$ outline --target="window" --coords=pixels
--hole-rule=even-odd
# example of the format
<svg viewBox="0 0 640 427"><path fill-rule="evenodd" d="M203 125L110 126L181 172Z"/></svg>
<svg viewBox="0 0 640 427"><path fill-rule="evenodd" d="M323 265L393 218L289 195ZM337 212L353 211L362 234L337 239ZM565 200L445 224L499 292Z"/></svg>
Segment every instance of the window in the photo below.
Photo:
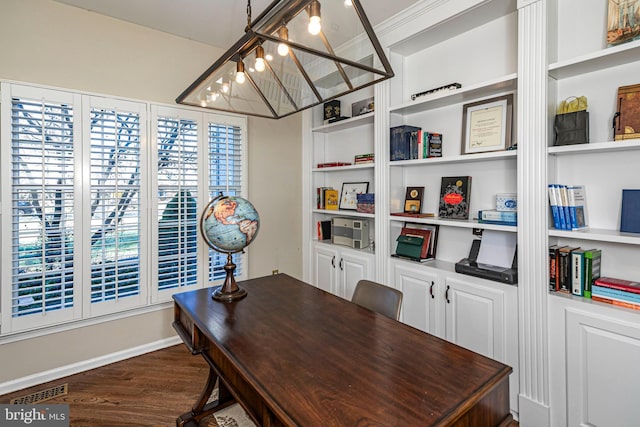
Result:
<svg viewBox="0 0 640 427"><path fill-rule="evenodd" d="M204 286L211 280L223 280L226 257L206 248L199 233L199 213L216 194L241 195L245 187L243 174L246 119L200 112L194 109L175 108L14 84L2 83L0 167L0 234L3 242L1 255L0 296L2 315L0 334L13 333L121 311L169 300L173 293ZM242 278L243 256L235 254L236 276Z"/></svg>

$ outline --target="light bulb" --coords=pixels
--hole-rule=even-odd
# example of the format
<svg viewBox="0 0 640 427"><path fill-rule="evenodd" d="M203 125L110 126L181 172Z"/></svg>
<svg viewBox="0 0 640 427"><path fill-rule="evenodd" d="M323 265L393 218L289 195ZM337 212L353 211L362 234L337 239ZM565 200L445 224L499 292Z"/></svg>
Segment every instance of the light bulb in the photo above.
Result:
<svg viewBox="0 0 640 427"><path fill-rule="evenodd" d="M244 65L242 61L238 61L237 64L236 74L235 79L237 83L242 84L244 83L246 78Z"/></svg>
<svg viewBox="0 0 640 427"><path fill-rule="evenodd" d="M309 33L313 35L315 35L319 34L321 30L321 26L320 17L318 16L311 16L309 20L308 29Z"/></svg>
<svg viewBox="0 0 640 427"><path fill-rule="evenodd" d="M344 0L344 5L345 7L349 7L352 6L352 0Z"/></svg>
<svg viewBox="0 0 640 427"><path fill-rule="evenodd" d="M222 84L222 88L221 89L223 93L228 93L229 91L229 84L225 82L225 83Z"/></svg>
<svg viewBox="0 0 640 427"><path fill-rule="evenodd" d="M261 72L265 70L266 64L265 66L264 54L264 50L261 45L256 48L256 56L255 67L256 71Z"/></svg>
<svg viewBox="0 0 640 427"><path fill-rule="evenodd" d="M284 56L288 55L289 51L289 46L284 43L279 43L277 50L280 56ZM278 29L278 35L281 39L286 40L288 40L288 31L287 27L284 25Z"/></svg>
<svg viewBox="0 0 640 427"><path fill-rule="evenodd" d="M319 34L321 30L321 17L320 19L321 14L320 9L321 9L320 4L318 0L313 0L309 6L309 19L308 30L310 34L315 35Z"/></svg>

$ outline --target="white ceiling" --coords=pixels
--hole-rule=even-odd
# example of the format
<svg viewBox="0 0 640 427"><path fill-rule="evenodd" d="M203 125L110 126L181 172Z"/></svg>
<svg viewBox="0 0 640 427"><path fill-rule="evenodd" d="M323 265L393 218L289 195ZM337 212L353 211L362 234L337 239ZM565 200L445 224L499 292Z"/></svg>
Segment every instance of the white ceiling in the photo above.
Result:
<svg viewBox="0 0 640 427"><path fill-rule="evenodd" d="M243 35L247 19L247 2L243 0L54 0L59 2L122 20L225 49L231 45ZM373 27L419 0L359 0ZM251 4L252 18L257 17L273 0L253 0ZM336 2L344 0L324 0Z"/></svg>

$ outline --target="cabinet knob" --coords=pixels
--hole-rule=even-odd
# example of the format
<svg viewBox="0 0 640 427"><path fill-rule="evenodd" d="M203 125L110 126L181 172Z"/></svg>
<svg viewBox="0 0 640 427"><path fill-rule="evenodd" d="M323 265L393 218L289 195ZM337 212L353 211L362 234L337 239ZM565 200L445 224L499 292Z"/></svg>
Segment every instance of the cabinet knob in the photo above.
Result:
<svg viewBox="0 0 640 427"><path fill-rule="evenodd" d="M343 261L342 257L339 263L340 270L343 271L344 269L343 270L343 265L344 259Z"/></svg>
<svg viewBox="0 0 640 427"><path fill-rule="evenodd" d="M434 299L435 297L433 292L434 282L435 281L431 281L430 292L429 290L431 298Z"/></svg>
<svg viewBox="0 0 640 427"><path fill-rule="evenodd" d="M451 286L447 285L445 294L445 298L447 303L450 303L449 297L449 293L450 287Z"/></svg>
<svg viewBox="0 0 640 427"><path fill-rule="evenodd" d="M332 258L332 259L331 263L333 268L335 268L335 254Z"/></svg>

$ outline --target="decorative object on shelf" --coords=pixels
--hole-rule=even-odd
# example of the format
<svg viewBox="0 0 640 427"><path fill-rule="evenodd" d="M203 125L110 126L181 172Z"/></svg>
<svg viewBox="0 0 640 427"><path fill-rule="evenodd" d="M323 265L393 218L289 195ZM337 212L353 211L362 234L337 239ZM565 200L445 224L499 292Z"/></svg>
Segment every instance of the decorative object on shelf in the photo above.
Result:
<svg viewBox="0 0 640 427"><path fill-rule="evenodd" d="M357 194L357 204L356 211L362 213L371 213L371 214L375 213L375 193L365 193L363 194Z"/></svg>
<svg viewBox="0 0 640 427"><path fill-rule="evenodd" d="M404 206L404 213L421 213L424 193L424 187L407 187L406 190Z"/></svg>
<svg viewBox="0 0 640 427"><path fill-rule="evenodd" d="M512 139L513 94L496 97L463 105L462 154L467 154L506 150L512 145Z"/></svg>
<svg viewBox="0 0 640 427"><path fill-rule="evenodd" d="M621 211L620 230L621 232L640 233L640 189L622 189L622 204Z"/></svg>
<svg viewBox="0 0 640 427"><path fill-rule="evenodd" d="M200 229L206 244L215 251L227 254L227 262L224 268L226 276L223 286L215 287L211 297L216 300L228 302L243 298L247 295L246 291L237 285L234 276L236 266L232 260L232 254L243 251L256 237L259 231L260 221L258 213L253 205L246 199L235 196L225 196L221 193L206 205L200 219Z"/></svg>
<svg viewBox="0 0 640 427"><path fill-rule="evenodd" d="M640 0L608 0L608 7L607 43L609 47L634 40L640 37Z"/></svg>
<svg viewBox="0 0 640 427"><path fill-rule="evenodd" d="M390 128L390 161L394 161L418 159L418 144L420 127L406 125L403 125Z"/></svg>
<svg viewBox="0 0 640 427"><path fill-rule="evenodd" d="M589 113L586 111L588 106L587 98L584 96L577 97L571 96L562 101L559 105L556 112L554 123L554 134L555 132L554 146L589 143Z"/></svg>
<svg viewBox="0 0 640 427"><path fill-rule="evenodd" d="M497 193L496 196L496 210L501 211L506 211L513 212L517 211L517 194L513 193Z"/></svg>
<svg viewBox="0 0 640 427"><path fill-rule="evenodd" d="M340 199L340 203L339 208L349 210L357 210L357 195L367 193L369 182L349 182L347 183L343 183L342 188Z"/></svg>
<svg viewBox="0 0 640 427"><path fill-rule="evenodd" d="M338 190L332 189L326 189L324 195L325 199L325 203L324 205L326 210L338 210L339 200L339 195Z"/></svg>
<svg viewBox="0 0 640 427"><path fill-rule="evenodd" d="M314 0L274 0L252 23L251 18L251 2L247 1L247 22L244 35L184 91L176 99L176 103L268 118L281 118L393 77L392 69L359 0L351 0L351 7L345 8L341 2ZM328 30L333 26L340 31Z"/></svg>
<svg viewBox="0 0 640 427"><path fill-rule="evenodd" d="M331 238L333 244L343 245L357 249L363 249L369 246L370 242L369 237L369 223L368 219L360 219L341 217L336 217L331 219L332 223Z"/></svg>
<svg viewBox="0 0 640 427"><path fill-rule="evenodd" d="M372 97L364 100L359 101L352 103L352 117L354 117L374 111L374 98Z"/></svg>
<svg viewBox="0 0 640 427"><path fill-rule="evenodd" d="M635 139L640 137L640 83L634 85L618 87L617 104L617 110L613 117L614 139L616 140Z"/></svg>
<svg viewBox="0 0 640 427"><path fill-rule="evenodd" d="M418 258L421 259L430 259L435 258L435 235L435 231L432 227L436 226L412 224L411 227L406 226L401 229L401 236L413 236L420 237L424 240ZM398 255L404 255L399 252L397 250Z"/></svg>
<svg viewBox="0 0 640 427"><path fill-rule="evenodd" d="M333 118L341 117L341 101L336 99L337 100L332 100L324 103L323 108L323 121L327 121Z"/></svg>
<svg viewBox="0 0 640 427"><path fill-rule="evenodd" d="M415 235L399 235L396 240L397 244L396 249L396 256L408 258L414 260L425 259L420 257L423 246L425 248L425 241L424 237Z"/></svg>
<svg viewBox="0 0 640 427"><path fill-rule="evenodd" d="M471 176L457 176L455 177L442 177L441 184L439 207L439 218L456 219L469 220L469 215L470 201L471 183L472 179Z"/></svg>
<svg viewBox="0 0 640 427"><path fill-rule="evenodd" d="M460 88L463 86L459 83L452 83L447 85L446 85L425 91L414 94L411 95L411 99L412 101L419 97L428 95L436 93L443 91L455 90Z"/></svg>

